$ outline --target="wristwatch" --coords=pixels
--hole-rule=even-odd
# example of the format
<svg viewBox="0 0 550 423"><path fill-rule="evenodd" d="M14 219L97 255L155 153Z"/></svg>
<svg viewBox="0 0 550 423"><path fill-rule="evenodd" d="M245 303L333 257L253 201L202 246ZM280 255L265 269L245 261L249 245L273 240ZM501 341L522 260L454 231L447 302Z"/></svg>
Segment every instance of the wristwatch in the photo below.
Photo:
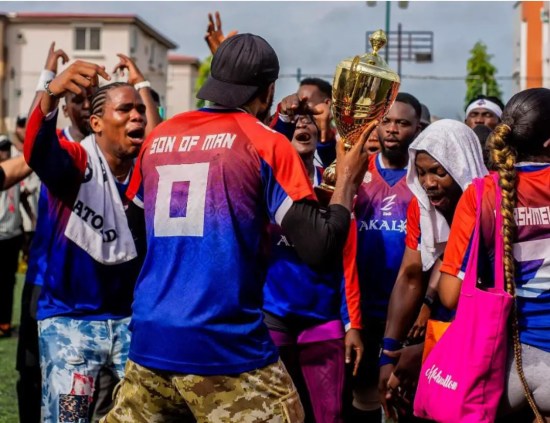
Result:
<svg viewBox="0 0 550 423"><path fill-rule="evenodd" d="M52 81L51 80L46 82L45 81L44 88L45 92L51 97L57 99L59 99L59 96L53 93L49 88L49 86Z"/></svg>

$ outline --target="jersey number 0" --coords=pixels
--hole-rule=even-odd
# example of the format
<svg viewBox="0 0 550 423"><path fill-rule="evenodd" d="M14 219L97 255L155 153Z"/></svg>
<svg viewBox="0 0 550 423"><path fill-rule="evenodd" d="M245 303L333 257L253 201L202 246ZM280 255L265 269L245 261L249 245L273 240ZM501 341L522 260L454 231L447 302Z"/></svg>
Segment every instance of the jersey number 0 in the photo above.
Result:
<svg viewBox="0 0 550 423"><path fill-rule="evenodd" d="M210 163L196 163L194 164L165 165L156 167L159 176L157 194L155 203L154 226L154 235L158 237L181 236L203 236L204 228L204 218L207 183Z"/></svg>

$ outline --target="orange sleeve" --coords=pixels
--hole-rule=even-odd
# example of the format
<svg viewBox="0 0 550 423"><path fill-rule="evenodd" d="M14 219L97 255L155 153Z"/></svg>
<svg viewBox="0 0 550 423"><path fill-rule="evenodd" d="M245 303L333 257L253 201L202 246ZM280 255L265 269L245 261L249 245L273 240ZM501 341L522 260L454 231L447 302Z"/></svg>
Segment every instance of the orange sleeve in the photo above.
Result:
<svg viewBox="0 0 550 423"><path fill-rule="evenodd" d="M357 228L353 214L352 216L348 237L345 244L343 254L344 275L345 289L345 299L347 306L350 324L350 328L355 329L362 329L362 320L360 302L360 294L359 281L356 263L357 249Z"/></svg>
<svg viewBox="0 0 550 423"><path fill-rule="evenodd" d="M470 240L474 231L476 220L477 198L475 187L472 183L466 190L459 201L455 212L447 245L445 249L443 261L440 271L449 274L453 276L462 277L464 271L468 260Z"/></svg>
<svg viewBox="0 0 550 423"><path fill-rule="evenodd" d="M420 213L418 201L416 197L413 197L408 207L407 212L407 220L405 242L405 246L415 251L419 249L419 245L421 241L420 218Z"/></svg>

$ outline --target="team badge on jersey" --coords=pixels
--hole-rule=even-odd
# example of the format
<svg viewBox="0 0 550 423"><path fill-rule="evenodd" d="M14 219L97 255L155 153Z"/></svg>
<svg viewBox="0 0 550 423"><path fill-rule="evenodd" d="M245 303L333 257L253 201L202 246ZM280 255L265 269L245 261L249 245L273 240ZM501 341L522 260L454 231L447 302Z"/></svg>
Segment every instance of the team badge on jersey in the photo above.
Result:
<svg viewBox="0 0 550 423"><path fill-rule="evenodd" d="M367 171L363 179L363 183L370 183L372 180L372 173L369 171Z"/></svg>

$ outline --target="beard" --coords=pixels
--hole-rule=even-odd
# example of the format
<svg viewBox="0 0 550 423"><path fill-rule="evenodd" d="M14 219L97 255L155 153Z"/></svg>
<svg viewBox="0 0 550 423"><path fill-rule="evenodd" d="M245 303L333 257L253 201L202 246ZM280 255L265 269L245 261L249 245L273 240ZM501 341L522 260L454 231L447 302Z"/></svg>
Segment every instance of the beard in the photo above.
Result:
<svg viewBox="0 0 550 423"><path fill-rule="evenodd" d="M271 115L270 111L273 104L274 98L274 94L271 92L268 97L267 102L267 106L264 111L260 111L257 115L256 117L263 123L269 126Z"/></svg>
<svg viewBox="0 0 550 423"><path fill-rule="evenodd" d="M380 144L380 150L381 154L385 157L391 162L400 161L408 157L408 145L411 143L406 143L403 145L401 145L397 148L393 148L389 149L385 147L383 140Z"/></svg>

